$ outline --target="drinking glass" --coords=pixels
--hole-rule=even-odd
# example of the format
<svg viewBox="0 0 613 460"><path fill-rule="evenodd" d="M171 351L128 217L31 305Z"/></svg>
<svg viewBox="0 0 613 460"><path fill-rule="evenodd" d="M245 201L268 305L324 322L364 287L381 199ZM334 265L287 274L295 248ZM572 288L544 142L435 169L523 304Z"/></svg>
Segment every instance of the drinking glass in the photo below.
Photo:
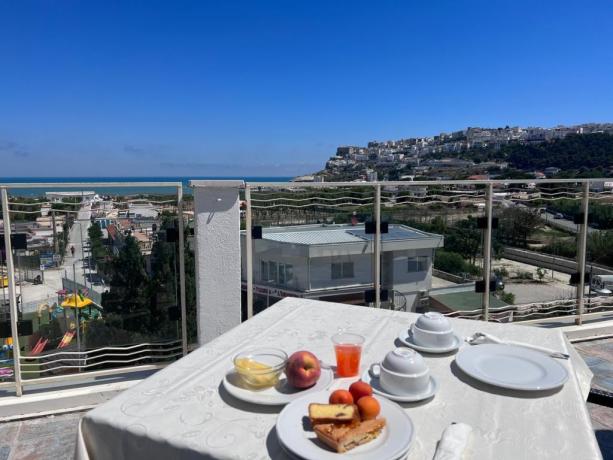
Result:
<svg viewBox="0 0 613 460"><path fill-rule="evenodd" d="M340 332L332 336L332 340L335 350L337 366L337 375L340 377L352 377L359 375L362 346L365 340L363 336L354 333Z"/></svg>

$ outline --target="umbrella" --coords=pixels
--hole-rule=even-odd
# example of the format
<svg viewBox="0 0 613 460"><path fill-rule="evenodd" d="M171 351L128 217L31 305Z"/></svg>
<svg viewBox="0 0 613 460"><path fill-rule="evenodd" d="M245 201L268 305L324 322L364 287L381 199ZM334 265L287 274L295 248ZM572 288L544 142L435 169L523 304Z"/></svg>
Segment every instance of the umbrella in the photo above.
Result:
<svg viewBox="0 0 613 460"><path fill-rule="evenodd" d="M61 307L68 308L78 308L80 309L93 304L93 301L89 298L74 294L69 296L61 303Z"/></svg>

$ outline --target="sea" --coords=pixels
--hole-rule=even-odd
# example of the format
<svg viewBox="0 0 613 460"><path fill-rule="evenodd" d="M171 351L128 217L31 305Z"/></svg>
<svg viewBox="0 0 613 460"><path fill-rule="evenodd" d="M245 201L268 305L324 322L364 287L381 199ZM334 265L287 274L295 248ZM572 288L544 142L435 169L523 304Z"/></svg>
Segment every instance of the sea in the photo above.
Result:
<svg viewBox="0 0 613 460"><path fill-rule="evenodd" d="M192 176L140 177L85 177L22 177L0 178L0 185L8 185L8 193L13 196L28 197L42 196L45 192L56 191L94 191L100 195L118 195L125 196L145 194L158 195L175 194L177 190L173 187L151 187L139 186L139 183L154 182L182 182L184 194L192 194L188 183L192 180L243 180L247 182L290 182L293 177L284 177L236 176L232 177L210 176L202 176L198 177ZM26 184L24 183L39 184L57 184L57 187L52 186L41 188L14 188L9 184ZM86 183L125 183L130 185L109 187L100 186L92 187ZM76 182L86 184L78 188L62 187L61 184L72 183Z"/></svg>

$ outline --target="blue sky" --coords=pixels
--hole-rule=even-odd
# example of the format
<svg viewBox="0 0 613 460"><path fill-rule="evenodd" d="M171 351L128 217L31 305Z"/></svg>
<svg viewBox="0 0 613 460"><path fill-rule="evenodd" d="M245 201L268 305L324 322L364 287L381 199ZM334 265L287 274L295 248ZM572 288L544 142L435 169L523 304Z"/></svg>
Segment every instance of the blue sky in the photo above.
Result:
<svg viewBox="0 0 613 460"><path fill-rule="evenodd" d="M294 175L320 169L338 145L364 145L369 141L428 135L473 126L535 125L548 126L595 121L613 121L613 3L609 1L428 1L346 1L213 2L195 1L19 1L0 2L0 176Z"/></svg>

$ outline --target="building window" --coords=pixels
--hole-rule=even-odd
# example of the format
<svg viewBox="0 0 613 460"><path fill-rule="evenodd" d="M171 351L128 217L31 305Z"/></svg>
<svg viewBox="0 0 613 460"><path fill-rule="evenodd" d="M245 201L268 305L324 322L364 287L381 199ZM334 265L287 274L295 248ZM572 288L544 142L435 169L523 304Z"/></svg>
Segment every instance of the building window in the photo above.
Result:
<svg viewBox="0 0 613 460"><path fill-rule="evenodd" d="M269 282L277 284L278 280L278 271L277 263L275 262L270 261L268 262L269 272L269 279L268 277Z"/></svg>
<svg viewBox="0 0 613 460"><path fill-rule="evenodd" d="M278 284L283 286L284 285L286 284L285 267L285 265L281 263L279 263L278 268Z"/></svg>
<svg viewBox="0 0 613 460"><path fill-rule="evenodd" d="M338 279L345 279L354 278L354 266L353 262L345 262L341 263L331 263L331 277L333 280Z"/></svg>
<svg viewBox="0 0 613 460"><path fill-rule="evenodd" d="M294 279L293 272L293 266L289 264L284 264L284 268L285 284L290 284L293 280Z"/></svg>
<svg viewBox="0 0 613 460"><path fill-rule="evenodd" d="M274 262L272 261L261 261L261 281L265 283L269 283L281 285L286 285L292 282L294 278L293 271L293 265Z"/></svg>
<svg viewBox="0 0 613 460"><path fill-rule="evenodd" d="M278 284L284 286L290 283L293 279L293 266L289 264L278 263Z"/></svg>
<svg viewBox="0 0 613 460"><path fill-rule="evenodd" d="M416 257L408 257L408 273L417 272L423 272L428 270L428 257L424 256L420 256Z"/></svg>

